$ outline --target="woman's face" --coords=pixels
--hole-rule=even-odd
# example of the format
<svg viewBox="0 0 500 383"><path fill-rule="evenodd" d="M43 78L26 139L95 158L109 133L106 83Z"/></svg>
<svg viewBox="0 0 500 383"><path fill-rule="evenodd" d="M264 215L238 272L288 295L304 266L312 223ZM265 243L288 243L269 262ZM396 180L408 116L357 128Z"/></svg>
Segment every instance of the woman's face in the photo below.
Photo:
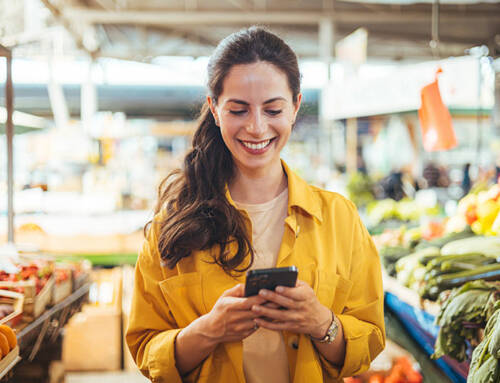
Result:
<svg viewBox="0 0 500 383"><path fill-rule="evenodd" d="M274 65L267 62L260 61L255 63L236 65L232 67L223 82L223 90L216 105L209 96L207 99L217 124L220 128L223 139L233 158L237 167L241 170L253 173L260 173L280 162L280 152L289 138L301 101L301 94L298 95L296 105L292 99L292 93L289 87L286 75Z"/></svg>

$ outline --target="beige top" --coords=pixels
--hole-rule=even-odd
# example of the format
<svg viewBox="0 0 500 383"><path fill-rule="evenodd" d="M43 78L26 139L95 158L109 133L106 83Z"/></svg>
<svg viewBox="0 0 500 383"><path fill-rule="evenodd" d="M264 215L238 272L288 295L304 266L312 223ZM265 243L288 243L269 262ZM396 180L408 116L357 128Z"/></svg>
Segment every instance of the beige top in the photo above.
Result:
<svg viewBox="0 0 500 383"><path fill-rule="evenodd" d="M261 204L246 204L235 202L238 208L245 209L248 213L252 222L252 240L255 257L251 269L268 268L276 266L278 254L284 232L284 221L287 216L288 196L288 189L285 190L272 200ZM246 381L250 383L282 383L289 382L289 365L282 333L261 328L243 340L243 365Z"/></svg>

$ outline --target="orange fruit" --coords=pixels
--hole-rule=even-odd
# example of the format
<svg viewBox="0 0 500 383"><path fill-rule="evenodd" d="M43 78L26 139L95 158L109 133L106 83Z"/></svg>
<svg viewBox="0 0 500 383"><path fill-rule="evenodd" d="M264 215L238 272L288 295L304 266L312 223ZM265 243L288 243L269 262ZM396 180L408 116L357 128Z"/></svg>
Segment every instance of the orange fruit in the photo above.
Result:
<svg viewBox="0 0 500 383"><path fill-rule="evenodd" d="M0 348L3 355L4 356L6 356L9 352L9 344L6 336L2 333L0 333Z"/></svg>
<svg viewBox="0 0 500 383"><path fill-rule="evenodd" d="M13 330L9 326L5 325L0 325L0 333L4 334L8 341L9 347L10 351L11 350L16 347L17 343L17 338Z"/></svg>

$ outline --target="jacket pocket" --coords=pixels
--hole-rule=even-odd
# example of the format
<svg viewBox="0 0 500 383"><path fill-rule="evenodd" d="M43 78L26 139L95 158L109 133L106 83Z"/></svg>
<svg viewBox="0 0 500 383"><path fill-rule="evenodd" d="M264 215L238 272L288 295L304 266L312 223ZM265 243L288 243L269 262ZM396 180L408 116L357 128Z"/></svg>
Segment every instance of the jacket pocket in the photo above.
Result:
<svg viewBox="0 0 500 383"><path fill-rule="evenodd" d="M353 282L334 272L322 270L317 271L317 296L320 302L327 307L331 308L335 314L341 314L344 309L352 287Z"/></svg>
<svg viewBox="0 0 500 383"><path fill-rule="evenodd" d="M202 292L202 274L198 272L191 272L174 276L164 280L159 283L160 288L171 312L179 327L185 327L194 320L207 312L203 299Z"/></svg>

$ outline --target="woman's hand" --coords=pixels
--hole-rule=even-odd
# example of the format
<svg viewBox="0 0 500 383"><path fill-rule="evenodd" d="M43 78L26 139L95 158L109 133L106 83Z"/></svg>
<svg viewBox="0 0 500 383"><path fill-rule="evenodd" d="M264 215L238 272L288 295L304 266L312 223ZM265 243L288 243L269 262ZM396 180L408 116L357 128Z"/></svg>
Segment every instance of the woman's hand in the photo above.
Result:
<svg viewBox="0 0 500 383"><path fill-rule="evenodd" d="M269 304L255 304L252 308L252 310L259 318L254 321L261 327L272 330L281 331L285 330L296 333L303 333L319 339L325 335L331 323L332 317L331 311L320 303L311 287L303 281L299 280L294 288L279 286L276 291L262 290L259 292L259 296L268 301L280 306L282 308L269 307Z"/></svg>
<svg viewBox="0 0 500 383"><path fill-rule="evenodd" d="M252 310L252 306L260 305L266 302L266 299L258 295L250 297L244 297L244 287L241 283L234 287L225 291L219 298L209 313L199 318L205 334L215 343L233 342L242 340L255 332L257 328L254 320L260 315Z"/></svg>

